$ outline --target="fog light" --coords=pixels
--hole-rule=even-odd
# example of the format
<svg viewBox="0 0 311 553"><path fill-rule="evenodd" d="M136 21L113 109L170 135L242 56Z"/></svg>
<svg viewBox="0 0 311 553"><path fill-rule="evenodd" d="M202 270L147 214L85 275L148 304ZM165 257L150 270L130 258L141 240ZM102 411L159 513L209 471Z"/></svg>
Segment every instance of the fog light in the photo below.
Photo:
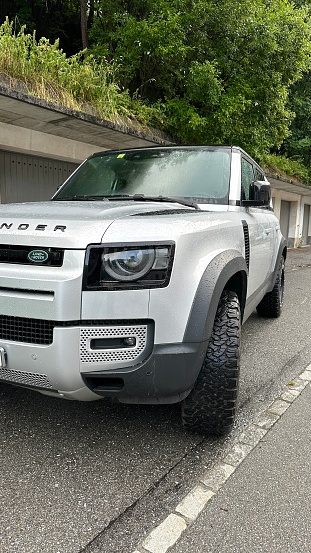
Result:
<svg viewBox="0 0 311 553"><path fill-rule="evenodd" d="M124 343L124 344L128 346L132 346L132 347L136 345L136 338L134 337L127 337L123 339Z"/></svg>

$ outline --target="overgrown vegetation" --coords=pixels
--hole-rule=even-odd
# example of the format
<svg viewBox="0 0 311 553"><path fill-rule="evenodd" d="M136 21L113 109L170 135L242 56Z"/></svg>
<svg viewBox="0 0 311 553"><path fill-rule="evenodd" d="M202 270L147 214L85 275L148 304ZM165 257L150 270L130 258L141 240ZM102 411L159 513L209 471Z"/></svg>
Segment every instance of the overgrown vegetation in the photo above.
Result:
<svg viewBox="0 0 311 553"><path fill-rule="evenodd" d="M275 176L278 178L284 178L288 180L292 180L297 183L310 184L311 179L310 170L301 160L298 160L284 156L273 154L268 154L266 153L261 156L259 160L260 162L270 174Z"/></svg>
<svg viewBox="0 0 311 553"><path fill-rule="evenodd" d="M2 7L10 17L14 16L14 25L7 20L0 30L0 71L12 79L18 79L29 93L115 121L128 117L142 125L156 127L167 133L177 142L190 143L238 144L262 162L286 167L292 176L308 182L311 157L311 94L310 90L311 24L308 2L283 0L142 0L88 0L4 0ZM84 10L83 36L89 47L72 55L71 45L77 44L77 14ZM37 37L19 25L25 22L31 29L41 29ZM279 155L264 158L272 151ZM60 41L52 42L59 35ZM287 158L280 161L280 154Z"/></svg>
<svg viewBox="0 0 311 553"><path fill-rule="evenodd" d="M46 100L71 108L88 112L103 118L117 122L124 122L125 118L140 119L142 124L147 124L146 109L142 103L131 99L128 91L120 91L115 78L115 68L113 63L108 63L104 60L96 61L91 54L87 55L83 52L69 57L60 49L58 39L52 44L44 37L37 41L35 33L31 34L27 33L24 25L16 35L13 30L13 23L7 20L0 27L0 72L12 86L17 85L26 92Z"/></svg>

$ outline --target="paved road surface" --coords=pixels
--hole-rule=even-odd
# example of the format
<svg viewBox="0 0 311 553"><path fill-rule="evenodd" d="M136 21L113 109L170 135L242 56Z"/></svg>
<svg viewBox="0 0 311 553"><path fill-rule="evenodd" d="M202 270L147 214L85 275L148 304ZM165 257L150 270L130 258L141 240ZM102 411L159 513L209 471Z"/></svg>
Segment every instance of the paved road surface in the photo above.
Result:
<svg viewBox="0 0 311 553"><path fill-rule="evenodd" d="M188 434L180 427L178 406L127 406L111 404L103 401L85 404L52 399L33 392L5 385L0 386L0 452L1 472L0 481L1 497L0 508L1 526L0 553L100 553L129 553L141 539L189 489L197 475L223 455L253 416L278 394L285 382L301 371L311 360L311 347L309 336L311 249L290 252L286 278L287 284L285 307L281 319L265 321L253 314L242 329L243 350L240 392L240 409L236 428L230 437L219 440L205 439L201 436Z"/></svg>

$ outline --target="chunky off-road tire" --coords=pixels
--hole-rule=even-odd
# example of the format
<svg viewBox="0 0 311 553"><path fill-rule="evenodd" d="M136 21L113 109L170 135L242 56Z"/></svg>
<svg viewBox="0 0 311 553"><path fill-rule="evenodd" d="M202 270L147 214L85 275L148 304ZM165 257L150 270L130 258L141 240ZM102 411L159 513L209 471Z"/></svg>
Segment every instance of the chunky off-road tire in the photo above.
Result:
<svg viewBox="0 0 311 553"><path fill-rule="evenodd" d="M265 295L257 307L257 312L259 316L270 318L276 318L280 316L282 309L283 305L284 287L284 274L285 262L283 256L280 261L278 270L273 290Z"/></svg>
<svg viewBox="0 0 311 553"><path fill-rule="evenodd" d="M217 310L212 333L203 364L194 387L191 392L182 403L182 422L187 429L207 435L224 435L230 432L234 423L237 401L238 386L240 363L240 340L241 326L240 305L237 295L233 292L225 290L222 294Z"/></svg>

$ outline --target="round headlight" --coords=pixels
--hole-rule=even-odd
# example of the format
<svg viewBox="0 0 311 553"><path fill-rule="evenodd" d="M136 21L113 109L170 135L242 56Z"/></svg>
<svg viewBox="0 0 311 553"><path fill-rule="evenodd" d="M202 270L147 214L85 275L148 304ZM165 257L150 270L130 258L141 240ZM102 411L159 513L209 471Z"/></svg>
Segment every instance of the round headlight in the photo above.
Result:
<svg viewBox="0 0 311 553"><path fill-rule="evenodd" d="M155 259L155 253L154 249L135 249L131 250L119 251L105 254L102 255L103 263L103 267L107 274L115 279L123 281L129 281L136 280L147 274L153 266Z"/></svg>

